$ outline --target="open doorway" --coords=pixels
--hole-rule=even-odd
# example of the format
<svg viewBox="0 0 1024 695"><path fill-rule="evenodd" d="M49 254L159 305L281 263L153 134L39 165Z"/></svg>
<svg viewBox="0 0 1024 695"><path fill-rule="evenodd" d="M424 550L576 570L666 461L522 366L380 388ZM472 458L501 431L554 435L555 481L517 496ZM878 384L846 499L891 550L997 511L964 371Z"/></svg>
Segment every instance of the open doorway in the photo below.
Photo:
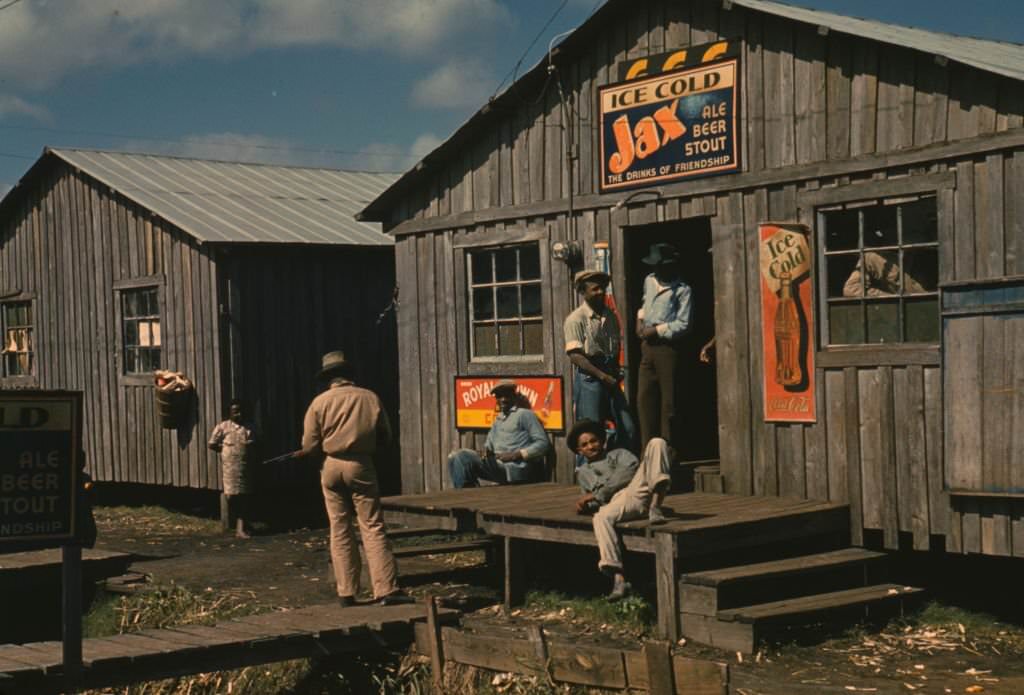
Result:
<svg viewBox="0 0 1024 695"><path fill-rule="evenodd" d="M637 378L641 352L640 340L636 336L636 314L643 302L643 281L652 269L641 261L654 243L670 243L677 249L681 258L681 277L692 289L692 328L681 342L679 391L676 395L677 423L674 435L680 462L719 459L716 368L713 358L710 365L699 361L700 350L715 334L714 311L714 282L711 248L711 227L709 218L701 218L632 227L625 230L627 287L624 322L627 339L628 388L631 403L636 403Z"/></svg>

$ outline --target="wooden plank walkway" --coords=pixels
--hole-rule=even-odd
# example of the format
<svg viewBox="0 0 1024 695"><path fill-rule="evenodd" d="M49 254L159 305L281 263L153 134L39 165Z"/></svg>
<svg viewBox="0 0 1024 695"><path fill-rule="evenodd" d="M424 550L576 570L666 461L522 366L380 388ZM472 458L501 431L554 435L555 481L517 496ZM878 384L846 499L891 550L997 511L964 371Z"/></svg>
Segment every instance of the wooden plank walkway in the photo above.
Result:
<svg viewBox="0 0 1024 695"><path fill-rule="evenodd" d="M426 619L426 606L416 604L384 607L373 605L342 608L334 603L234 619L211 626L182 626L85 640L83 644L83 671L74 684L78 688L115 686L146 680L153 680L301 658L319 657L361 651L381 646L400 649L415 641L414 624ZM61 662L61 645L58 641L18 645L0 645L0 691L5 695L56 693L68 688ZM440 622L450 625L458 623L460 614L456 610L440 609L438 615Z"/></svg>
<svg viewBox="0 0 1024 695"><path fill-rule="evenodd" d="M679 605L678 580L683 562L694 557L738 549L849 533L849 506L810 500L779 497L741 496L702 492L668 495L664 503L668 521L653 525L643 519L618 525L626 550L655 554L659 633L668 639L679 638ZM484 487L383 498L382 505L389 523L424 525L455 531L478 530L504 539L505 599L510 606L521 598L522 540L596 546L591 518L575 513L575 502L582 493L576 486L548 483Z"/></svg>
<svg viewBox="0 0 1024 695"><path fill-rule="evenodd" d="M9 575L37 570L43 571L52 570L59 572L61 565L61 549L54 549L0 554L0 580ZM82 552L83 571L95 570L92 574L105 576L104 572L122 573L132 559L132 555L127 553L85 548Z"/></svg>

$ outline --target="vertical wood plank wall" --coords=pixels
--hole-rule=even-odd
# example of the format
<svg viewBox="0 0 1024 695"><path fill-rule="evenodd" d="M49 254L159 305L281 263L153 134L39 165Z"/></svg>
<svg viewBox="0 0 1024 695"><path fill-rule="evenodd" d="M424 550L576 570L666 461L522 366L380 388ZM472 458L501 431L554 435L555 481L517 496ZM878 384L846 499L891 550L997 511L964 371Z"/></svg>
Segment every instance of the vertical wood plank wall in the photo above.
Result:
<svg viewBox="0 0 1024 695"><path fill-rule="evenodd" d="M1001 548L963 545L960 513L952 510L944 488L942 373L936 359L905 363L891 357L818 368L818 422L813 425L767 425L762 419L760 320L756 225L763 220L799 220L798 194L818 188L950 170L957 172L957 188L940 194L941 281L961 281L1024 274L1024 152L1008 151L860 172L670 200L642 197L621 208L585 209L568 222L564 213L536 217L528 207L565 198L570 180L576 196L599 191L597 88L617 80L616 64L627 58L724 38L742 38L742 143L744 172L757 174L792 165L812 166L1004 132L1024 127L1024 91L1018 82L953 63L941 67L932 56L810 26L711 0L617 3L603 9L601 28L587 37L585 50L564 49L557 74L571 100L570 117L579 155L566 174L560 105L551 92L522 94L519 105L503 103L474 146L435 170L437 175L394 209L390 224L512 206L518 211L499 222L405 235L397 240L397 273L404 297L399 322L405 491L433 490L444 483L444 455L457 444L474 445L477 436L455 431L450 401L452 377L470 370L465 333L452 334L465 310L465 276L452 238L470 232L504 243L515 228L546 230L542 246L563 237L572 226L588 258L594 240L611 241L616 292L624 294L624 239L632 225L710 215L715 266L720 442L727 492L822 498L850 503L856 541L863 542L863 529L879 530L885 547L897 547L901 533L914 548L925 549L945 535L948 549L999 553L1024 544L1010 533ZM548 263L542 271L552 290L545 323L550 339L542 366L566 377L568 403L570 373L561 353L561 321L573 301L566 268ZM566 482L572 473L561 439L555 439L560 455L555 478ZM1000 514L1024 534L1020 508L1006 507Z"/></svg>
<svg viewBox="0 0 1024 695"><path fill-rule="evenodd" d="M88 470L97 480L218 489L221 485L218 464L205 447L206 437L220 416L220 387L219 336L216 327L216 267L208 247L200 247L193 239L101 185L61 164L39 180L18 211L0 231L0 286L34 294L38 388L84 390L84 438ZM119 316L113 283L146 276L163 277L161 316L163 367L186 373L197 385L197 423L186 432L161 429L157 420L152 385L123 384L118 371Z"/></svg>

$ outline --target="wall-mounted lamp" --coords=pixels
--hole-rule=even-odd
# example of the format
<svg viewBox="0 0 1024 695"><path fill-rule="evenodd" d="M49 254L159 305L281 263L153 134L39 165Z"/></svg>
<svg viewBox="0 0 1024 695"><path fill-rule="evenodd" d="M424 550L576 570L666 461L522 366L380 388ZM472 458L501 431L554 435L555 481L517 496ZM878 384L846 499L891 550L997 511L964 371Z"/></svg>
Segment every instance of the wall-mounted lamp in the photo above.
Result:
<svg viewBox="0 0 1024 695"><path fill-rule="evenodd" d="M663 191L660 189L647 189L636 191L628 195L613 206L612 210L619 210L635 198L644 195L650 195L660 199L663 195Z"/></svg>
<svg viewBox="0 0 1024 695"><path fill-rule="evenodd" d="M551 247L551 255L554 260L562 261L568 265L574 265L580 261L582 257L582 252L578 243L574 241L565 242L559 241L553 243Z"/></svg>

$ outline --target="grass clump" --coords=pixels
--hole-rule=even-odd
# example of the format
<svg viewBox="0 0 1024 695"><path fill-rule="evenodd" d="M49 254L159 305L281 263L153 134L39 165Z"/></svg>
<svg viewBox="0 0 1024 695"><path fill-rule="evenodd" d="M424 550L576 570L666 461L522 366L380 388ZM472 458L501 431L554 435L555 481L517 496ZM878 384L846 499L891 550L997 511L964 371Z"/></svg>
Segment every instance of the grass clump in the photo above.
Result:
<svg viewBox="0 0 1024 695"><path fill-rule="evenodd" d="M639 595L630 595L617 602L612 602L603 597L580 598L567 596L558 592L534 591L527 594L525 608L540 611L560 611L564 609L572 613L573 617L591 623L611 626L636 632L645 633L654 624L655 612L651 604Z"/></svg>
<svg viewBox="0 0 1024 695"><path fill-rule="evenodd" d="M101 533L106 529L119 529L130 528L135 529L140 538L176 537L187 536L215 536L222 533L220 521L176 512L156 505L138 507L118 506L95 506L93 512L97 526Z"/></svg>

